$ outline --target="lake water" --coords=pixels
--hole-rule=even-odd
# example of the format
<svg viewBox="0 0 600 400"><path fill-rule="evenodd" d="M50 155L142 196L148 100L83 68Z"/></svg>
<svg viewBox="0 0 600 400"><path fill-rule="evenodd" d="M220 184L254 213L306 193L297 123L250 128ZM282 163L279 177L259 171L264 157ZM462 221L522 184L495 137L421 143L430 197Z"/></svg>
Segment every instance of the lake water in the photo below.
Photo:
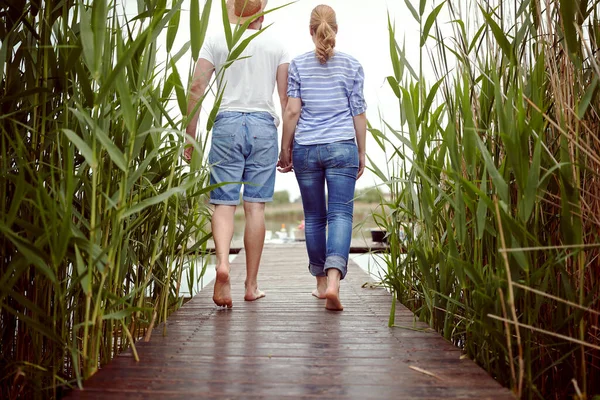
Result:
<svg viewBox="0 0 600 400"><path fill-rule="evenodd" d="M211 282L216 276L215 268L217 259L213 256L208 256L201 259L197 260L194 266L194 271L201 271L203 263L207 263L206 271L201 278L195 279L191 290L188 282L190 269L188 268L184 274L180 296L189 297L197 294ZM385 262L380 254L364 253L366 254L350 254L350 260L354 261L359 267L369 274L373 282L380 282L386 271L386 266ZM236 258L236 254L229 255L229 261L231 262ZM259 276L260 279L260 271Z"/></svg>

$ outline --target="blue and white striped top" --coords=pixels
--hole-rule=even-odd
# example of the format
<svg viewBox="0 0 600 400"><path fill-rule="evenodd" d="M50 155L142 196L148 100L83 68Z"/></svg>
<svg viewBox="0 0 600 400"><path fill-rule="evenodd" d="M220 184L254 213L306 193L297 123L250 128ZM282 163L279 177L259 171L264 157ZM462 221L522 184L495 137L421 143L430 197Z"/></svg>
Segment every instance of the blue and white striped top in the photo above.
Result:
<svg viewBox="0 0 600 400"><path fill-rule="evenodd" d="M355 139L355 131L352 117L363 113L367 110L363 92L364 84L364 72L360 63L350 55L336 51L334 56L324 64L320 64L313 50L294 58L289 67L288 90L288 97L301 98L302 102L301 114L295 132L295 141L302 145L320 144Z"/></svg>

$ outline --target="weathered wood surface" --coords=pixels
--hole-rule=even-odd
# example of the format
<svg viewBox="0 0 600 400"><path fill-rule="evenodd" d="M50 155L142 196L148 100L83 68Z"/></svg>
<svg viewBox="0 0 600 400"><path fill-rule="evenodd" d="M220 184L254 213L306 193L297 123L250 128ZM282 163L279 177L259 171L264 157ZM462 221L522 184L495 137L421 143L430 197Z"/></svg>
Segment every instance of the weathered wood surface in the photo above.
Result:
<svg viewBox="0 0 600 400"><path fill-rule="evenodd" d="M340 313L324 310L324 301L310 296L315 281L308 273L306 252L303 244L266 246L259 278L260 286L267 294L267 298L251 303L243 302L243 285L245 276L244 253L240 253L233 263L231 278L234 305L231 310L219 309L212 303L212 290L208 287L168 319L166 336L162 335L162 327L157 327L149 343L138 343L137 348L141 361L136 363L130 351L124 352L87 381L83 391L73 391L69 397L85 399L156 399L189 398L225 399L283 398L384 399L513 399L511 393L502 387L472 361L460 358L461 352L435 332L422 330L428 327L421 323L414 323L412 313L401 305L396 308L396 324L405 328L387 328L391 296L382 288L362 288L369 278L357 265L350 265L347 279L342 282L341 297L345 310Z"/></svg>
<svg viewBox="0 0 600 400"><path fill-rule="evenodd" d="M367 238L353 238L351 243L350 252L352 254L379 253L384 252L388 248L387 244L379 242L374 242ZM239 254L242 250L244 245L243 240L233 240L230 247L230 254ZM210 254L215 254L215 249L214 242L210 239L207 243L207 252ZM304 240L297 240L283 244L286 245L300 245L304 246ZM269 244L269 246L276 245L274 244ZM279 246L282 244L276 244Z"/></svg>

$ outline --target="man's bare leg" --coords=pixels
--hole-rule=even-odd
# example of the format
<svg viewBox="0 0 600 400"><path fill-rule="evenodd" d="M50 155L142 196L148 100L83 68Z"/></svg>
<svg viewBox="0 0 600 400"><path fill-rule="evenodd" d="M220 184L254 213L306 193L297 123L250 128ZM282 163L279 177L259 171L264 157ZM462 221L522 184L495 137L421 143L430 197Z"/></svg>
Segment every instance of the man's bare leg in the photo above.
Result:
<svg viewBox="0 0 600 400"><path fill-rule="evenodd" d="M230 246L234 231L234 215L236 207L227 205L215 205L211 223L216 254L217 262L213 299L216 305L221 306L232 307L231 289L229 275L230 270L229 257Z"/></svg>
<svg viewBox="0 0 600 400"><path fill-rule="evenodd" d="M259 266L264 244L265 232L265 226L264 215L265 203L260 203L244 202L245 220L246 222L244 236L244 246L246 254L246 262L247 274L245 284L245 295L244 299L247 301L253 301L266 296L265 293L258 289L257 278Z"/></svg>
<svg viewBox="0 0 600 400"><path fill-rule="evenodd" d="M334 311L342 311L343 309L339 296L341 273L339 270L334 268L327 269L327 275L328 283L325 295L326 299L326 309Z"/></svg>
<svg viewBox="0 0 600 400"><path fill-rule="evenodd" d="M326 291L328 283L327 277L316 277L317 285L317 289L315 289L312 293L313 296L318 298L319 299L325 299L326 297Z"/></svg>

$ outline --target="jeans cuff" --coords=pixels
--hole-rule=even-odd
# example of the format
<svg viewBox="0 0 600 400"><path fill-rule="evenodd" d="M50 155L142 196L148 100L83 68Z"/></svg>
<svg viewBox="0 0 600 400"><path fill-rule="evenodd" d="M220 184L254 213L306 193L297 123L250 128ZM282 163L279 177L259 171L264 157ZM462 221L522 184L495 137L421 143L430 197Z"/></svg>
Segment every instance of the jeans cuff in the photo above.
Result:
<svg viewBox="0 0 600 400"><path fill-rule="evenodd" d="M324 268L326 274L328 269L334 268L339 270L341 274L341 281L345 278L347 271L347 259L341 256L337 255L331 255L327 256Z"/></svg>
<svg viewBox="0 0 600 400"><path fill-rule="evenodd" d="M309 263L309 264L308 268L311 274L312 275L316 277L326 277L326 274L323 266L318 266Z"/></svg>
<svg viewBox="0 0 600 400"><path fill-rule="evenodd" d="M274 201L272 197L260 198L256 198L243 196L243 201L253 203L266 203Z"/></svg>
<svg viewBox="0 0 600 400"><path fill-rule="evenodd" d="M237 200L223 200L215 199L211 198L209 202L210 204L217 205L225 205L236 206L240 204L239 199Z"/></svg>

